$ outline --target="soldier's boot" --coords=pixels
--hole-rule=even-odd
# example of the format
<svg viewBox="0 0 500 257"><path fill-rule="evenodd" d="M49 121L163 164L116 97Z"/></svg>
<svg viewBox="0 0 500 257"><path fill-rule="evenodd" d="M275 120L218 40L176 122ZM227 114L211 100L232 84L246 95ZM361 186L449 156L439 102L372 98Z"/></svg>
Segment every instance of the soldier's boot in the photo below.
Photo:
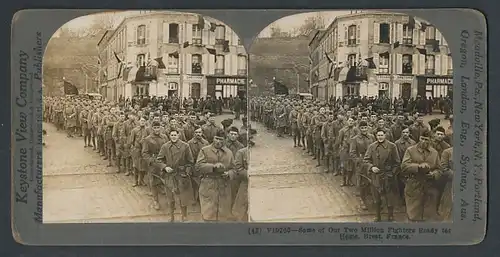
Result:
<svg viewBox="0 0 500 257"><path fill-rule="evenodd" d="M347 178L345 170L342 169L341 174L342 172L342 180L341 187L343 187L347 186Z"/></svg>
<svg viewBox="0 0 500 257"><path fill-rule="evenodd" d="M142 186L146 186L146 185L150 188L151 188L151 184L149 183L145 183L144 179L146 174L146 171L140 171L139 180L139 184Z"/></svg>
<svg viewBox="0 0 500 257"><path fill-rule="evenodd" d="M188 220L187 217L188 213L187 208L187 206L182 206L181 209L181 221L184 222Z"/></svg>
<svg viewBox="0 0 500 257"><path fill-rule="evenodd" d="M353 175L353 171L349 171L348 173L347 180L347 185L349 186L353 186L355 185L352 180Z"/></svg>
<svg viewBox="0 0 500 257"><path fill-rule="evenodd" d="M297 139L295 135L293 138L294 146L292 147L297 147Z"/></svg>
<svg viewBox="0 0 500 257"><path fill-rule="evenodd" d="M316 155L317 163L316 167L320 167L322 165L321 150L319 149L316 150Z"/></svg>
<svg viewBox="0 0 500 257"><path fill-rule="evenodd" d="M381 204L377 202L375 205L376 215L375 220L374 218L374 222L380 222L381 220Z"/></svg>
<svg viewBox="0 0 500 257"><path fill-rule="evenodd" d="M301 136L300 140L301 140L302 145L301 145L303 148L303 150L306 150L305 138Z"/></svg>
<svg viewBox="0 0 500 257"><path fill-rule="evenodd" d="M388 221L392 222L393 220L394 222L394 207L390 206L392 207L388 207Z"/></svg>
<svg viewBox="0 0 500 257"><path fill-rule="evenodd" d="M131 186L136 187L139 185L139 172L135 167L134 169L134 184Z"/></svg>
<svg viewBox="0 0 500 257"><path fill-rule="evenodd" d="M175 220L175 200L174 202L170 202L169 205L169 211L168 209L169 217L169 222L174 222Z"/></svg>
<svg viewBox="0 0 500 257"><path fill-rule="evenodd" d="M124 166L125 174L123 175L128 176L130 176L131 172L130 173L130 169L129 165L130 166L128 161L126 157L124 160Z"/></svg>
<svg viewBox="0 0 500 257"><path fill-rule="evenodd" d="M329 173L331 172L331 168L329 158L327 155L324 159L324 169L325 173Z"/></svg>
<svg viewBox="0 0 500 257"><path fill-rule="evenodd" d="M368 188L365 187L361 187L360 190L359 194L360 200L360 209L364 211L368 210L366 203L367 195L368 197L368 191L367 193Z"/></svg>

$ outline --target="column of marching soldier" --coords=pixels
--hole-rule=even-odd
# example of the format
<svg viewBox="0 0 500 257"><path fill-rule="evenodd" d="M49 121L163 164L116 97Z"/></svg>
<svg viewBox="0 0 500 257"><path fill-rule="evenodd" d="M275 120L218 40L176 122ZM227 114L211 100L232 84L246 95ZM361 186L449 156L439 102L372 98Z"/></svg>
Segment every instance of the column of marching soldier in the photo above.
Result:
<svg viewBox="0 0 500 257"><path fill-rule="evenodd" d="M232 119L223 120L222 126L216 125L214 116L209 111L203 114L191 112L173 113L150 106L141 109L137 106L124 106L109 102L84 99L47 97L44 101L44 120L56 126L58 130L67 130L68 137L83 136L84 147L90 147L108 161L108 166L116 166L119 173L134 177L133 187L142 186L149 188L153 208L160 210L159 194L166 194L170 221L174 221L175 202L178 202L183 222L188 218L187 208L191 205L200 205L202 219L207 222L220 221L237 221L246 222L248 218L248 204L247 200L248 180L247 176L248 152L246 145L246 118L243 119L243 126L239 129L231 125Z"/></svg>
<svg viewBox="0 0 500 257"><path fill-rule="evenodd" d="M375 221L382 221L381 214L383 207L387 207L388 221L394 221L394 207L401 203L406 207L406 212L409 223L428 220L431 216L423 213L429 208L434 220L451 220L451 181L453 169L452 152L452 116L446 129L440 125L440 119L429 120L429 127L424 122L423 115L418 113L372 112L372 106L334 106L311 100L303 100L275 97L258 97L250 100L249 113L251 120L263 123L269 131L276 131L278 138L289 134L293 139L294 147L300 147L317 161L317 167L323 166L325 171L341 178L341 186L356 186L356 194L360 200L360 209L367 210L370 205L377 211Z"/></svg>

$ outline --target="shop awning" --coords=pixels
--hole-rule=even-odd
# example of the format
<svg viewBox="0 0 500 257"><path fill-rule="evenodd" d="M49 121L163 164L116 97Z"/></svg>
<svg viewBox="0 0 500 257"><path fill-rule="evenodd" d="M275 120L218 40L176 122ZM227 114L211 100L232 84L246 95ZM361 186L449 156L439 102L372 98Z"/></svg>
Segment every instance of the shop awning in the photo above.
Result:
<svg viewBox="0 0 500 257"><path fill-rule="evenodd" d="M200 54L202 55L208 53L208 50L203 46L191 45L183 49L184 54L185 53L192 54Z"/></svg>

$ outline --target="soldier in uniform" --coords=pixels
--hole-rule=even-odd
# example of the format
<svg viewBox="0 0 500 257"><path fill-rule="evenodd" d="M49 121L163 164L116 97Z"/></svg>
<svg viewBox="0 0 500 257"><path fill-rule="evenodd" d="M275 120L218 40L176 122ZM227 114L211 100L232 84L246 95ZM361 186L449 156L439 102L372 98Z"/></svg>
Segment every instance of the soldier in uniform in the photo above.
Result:
<svg viewBox="0 0 500 257"><path fill-rule="evenodd" d="M347 121L347 125L339 131L339 135L337 139L336 145L339 150L342 176L343 178L341 186L352 186L355 184L352 182L353 172L354 166L353 161L349 154L349 150L351 140L356 136L359 132L358 128L354 126L355 122L354 117L349 117Z"/></svg>
<svg viewBox="0 0 500 257"><path fill-rule="evenodd" d="M72 137L75 135L76 131L76 122L78 117L77 116L76 110L72 103L66 103L66 106L64 110L64 115L65 125L67 132L68 137Z"/></svg>
<svg viewBox="0 0 500 257"><path fill-rule="evenodd" d="M319 108L319 113L315 116L313 118L311 126L312 126L314 139L315 151L314 159L317 159L317 167L321 166L321 161L324 157L324 143L321 137L321 130L323 125L326 121L327 119L325 115L325 111L326 111L324 107Z"/></svg>
<svg viewBox="0 0 500 257"><path fill-rule="evenodd" d="M197 168L202 175L199 192L202 218L207 222L222 221L226 221L231 220L232 216L231 195L231 190L229 182L229 172L233 169L234 159L232 152L228 148L224 146L224 141L225 133L220 129L213 139L213 143L208 146L202 148L199 153L196 164Z"/></svg>
<svg viewBox="0 0 500 257"><path fill-rule="evenodd" d="M90 107L87 105L80 113L80 118L79 116L80 123L82 130L84 142L84 147L92 146L91 142L91 138L89 124L88 120L89 112Z"/></svg>
<svg viewBox="0 0 500 257"><path fill-rule="evenodd" d="M208 118L208 122L204 125L202 127L204 138L210 143L212 143L214 137L221 128L217 127L215 124L215 119L213 116L209 116Z"/></svg>
<svg viewBox="0 0 500 257"><path fill-rule="evenodd" d="M358 135L354 136L350 144L350 157L352 158L356 175L356 184L358 188L358 194L360 198L361 202L360 208L363 210L367 210L366 204L366 200L370 189L370 183L367 179L367 174L365 165L363 165L363 159L367 150L369 145L375 142L375 138L372 134L368 132L368 125L366 121L361 121L358 126L360 132Z"/></svg>
<svg viewBox="0 0 500 257"><path fill-rule="evenodd" d="M443 151L451 147L448 143L446 143L444 139L445 137L445 130L443 127L439 126L434 129L434 134L431 139L431 147L435 149L437 151L438 155L438 156L442 156ZM433 181L433 185L437 191L436 200L435 198L436 208L436 213L438 213L440 203L441 203L440 199L442 198L442 195L445 189L445 187L448 181L446 176L437 176L435 180Z"/></svg>
<svg viewBox="0 0 500 257"><path fill-rule="evenodd" d="M404 155L407 149L411 146L415 145L416 143L410 136L409 128L404 126L401 132L401 137L397 140L395 142L400 157ZM399 169L396 176L398 182L398 186L401 200L404 201L404 178L400 172L399 173Z"/></svg>
<svg viewBox="0 0 500 257"><path fill-rule="evenodd" d="M229 131L224 144L227 148L231 150L231 151L234 157L239 149L245 148L244 147L244 145L237 140L239 135L239 130L235 127L234 126L229 128ZM234 201L239 188L241 183L241 179L237 178L238 179L233 179L230 181L231 187L231 204L234 204Z"/></svg>
<svg viewBox="0 0 500 257"><path fill-rule="evenodd" d="M427 200L430 186L433 179L437 173L439 168L439 157L437 152L430 144L430 131L425 131L421 135L417 144L408 148L405 153L401 166L401 171L405 178L405 189L404 191L407 216L410 222L414 222L425 221L424 212L425 201Z"/></svg>
<svg viewBox="0 0 500 257"><path fill-rule="evenodd" d="M430 132L430 129L424 124L423 115L418 113L416 113L417 118L416 119L414 122L414 124L410 126L410 135L414 141L415 140L418 143L421 136L426 132Z"/></svg>
<svg viewBox="0 0 500 257"><path fill-rule="evenodd" d="M274 110L274 118L276 126L277 134L278 137L282 137L286 127L286 118L287 120L286 114L286 110L284 106L284 103L278 102L276 107Z"/></svg>
<svg viewBox="0 0 500 257"><path fill-rule="evenodd" d="M104 136L104 138L106 146L106 155L105 159L109 160L108 161L108 167L114 166L112 165L112 161L116 158L116 150L115 141L113 137L113 128L115 125L118 119L115 114L116 110L116 109L112 108L109 113L104 119L104 123L103 125L105 129Z"/></svg>
<svg viewBox="0 0 500 257"><path fill-rule="evenodd" d="M245 147L237 151L235 155L234 164L234 169L231 174L232 180L236 180L241 181L235 200L233 205L232 212L234 217L237 221L246 222L248 221L248 162L249 148Z"/></svg>
<svg viewBox="0 0 500 257"><path fill-rule="evenodd" d="M195 121L196 121L196 117L195 113L191 112L187 118L187 122L183 125L183 129L186 142L187 142L193 138L194 136L194 131L196 126ZM191 99L190 97L189 99Z"/></svg>
<svg viewBox="0 0 500 257"><path fill-rule="evenodd" d="M133 163L131 153L131 146L129 143L129 139L131 135L132 130L137 126L136 119L137 121L137 117L134 112L130 112L129 114L128 112L128 118L123 124L123 130L121 134L120 135L122 138L123 150L122 157L124 161L124 167L126 171L125 175L128 176L133 173Z"/></svg>
<svg viewBox="0 0 500 257"><path fill-rule="evenodd" d="M142 157L142 142L144 138L148 135L148 131L146 127L146 118L141 116L138 126L132 130L129 139L128 144L131 148L131 154L133 162L134 175L135 183L134 182L133 187L140 185L145 185L144 178L146 170L146 166L145 162Z"/></svg>
<svg viewBox="0 0 500 257"><path fill-rule="evenodd" d="M158 159L164 157L160 155L161 153L161 148L168 140L167 136L161 133L161 124L158 122L152 122L152 133L143 139L141 151L142 156L148 168L148 172L151 174L150 178L152 182L151 190L153 201L153 208L159 211L160 205L158 200L159 192L163 185L161 179L162 176L161 171L164 167L158 166ZM170 213L170 221L172 222L174 219L174 212L173 207L171 202L176 201L172 198L170 198L170 203L169 209Z"/></svg>
<svg viewBox="0 0 500 257"><path fill-rule="evenodd" d="M325 154L325 160L326 172L328 173L333 171L335 166L334 158L335 154L335 150L334 145L335 147L336 131L336 126L335 117L333 111L328 113L327 121L323 124L321 134L322 140L324 144Z"/></svg>
<svg viewBox="0 0 500 257"><path fill-rule="evenodd" d="M382 199L385 199L388 212L388 221L394 221L393 211L394 206L397 202L396 193L395 172L401 162L396 145L390 142L385 138L387 129L380 128L376 134L376 139L377 141L369 145L363 160L368 164L368 175L371 180L372 196L373 197L376 210L376 222L381 221L381 209Z"/></svg>
<svg viewBox="0 0 500 257"><path fill-rule="evenodd" d="M124 155L125 149L126 140L125 133L125 114L122 112L120 112L118 119L113 128L112 136L114 140L116 152L116 164L118 169L118 173L122 172L125 168L126 171L125 158L124 160L125 154Z"/></svg>
<svg viewBox="0 0 500 257"><path fill-rule="evenodd" d="M196 158L199 154L200 150L204 147L209 145L208 141L203 138L203 132L201 127L197 127L194 132L194 136L190 141L189 139L188 143L192 152L192 156ZM199 197L198 192L201 179L201 175L198 170L195 169L192 176L191 177L193 181L193 186L194 196L197 201L199 201Z"/></svg>
<svg viewBox="0 0 500 257"><path fill-rule="evenodd" d="M300 139L301 139L301 136L298 124L299 113L298 108L299 110L299 106L296 106L295 108L291 110L289 116L289 120L291 128L292 136L293 134L294 147L302 147Z"/></svg>
<svg viewBox="0 0 500 257"><path fill-rule="evenodd" d="M440 161L440 171L439 176L444 180L446 180L446 184L441 198L439 199L441 203L440 203L438 211L439 215L445 220L452 220L453 192L452 188L453 184L453 174L454 170L453 161L453 146L443 151ZM440 180L441 178L437 179Z"/></svg>

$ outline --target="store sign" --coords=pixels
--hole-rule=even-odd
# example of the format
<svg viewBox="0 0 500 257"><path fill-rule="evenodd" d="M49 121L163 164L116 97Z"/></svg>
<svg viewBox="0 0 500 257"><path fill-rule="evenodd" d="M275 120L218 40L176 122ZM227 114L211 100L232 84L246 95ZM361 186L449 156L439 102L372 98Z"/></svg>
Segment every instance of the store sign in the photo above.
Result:
<svg viewBox="0 0 500 257"><path fill-rule="evenodd" d="M220 85L246 85L246 79L244 78L216 78L215 84Z"/></svg>
<svg viewBox="0 0 500 257"><path fill-rule="evenodd" d="M426 78L426 85L453 85L453 79L451 78Z"/></svg>

